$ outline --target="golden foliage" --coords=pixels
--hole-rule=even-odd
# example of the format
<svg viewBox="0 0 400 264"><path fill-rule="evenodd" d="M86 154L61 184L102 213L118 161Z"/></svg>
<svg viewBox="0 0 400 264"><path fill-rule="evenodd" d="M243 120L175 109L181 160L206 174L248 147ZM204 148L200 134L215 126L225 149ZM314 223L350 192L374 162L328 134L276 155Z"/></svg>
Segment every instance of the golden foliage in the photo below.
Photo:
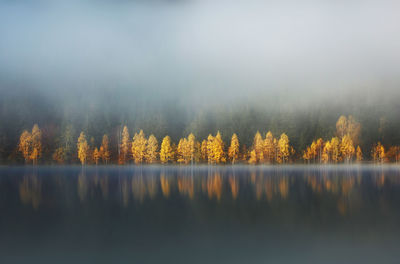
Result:
<svg viewBox="0 0 400 264"><path fill-rule="evenodd" d="M201 160L206 161L208 161L207 146L207 140L203 140L201 144Z"/></svg>
<svg viewBox="0 0 400 264"><path fill-rule="evenodd" d="M361 125L350 115L347 117L343 116L340 116L336 124L337 134L339 138L343 138L347 134L353 142L354 144L358 144L358 139L361 129Z"/></svg>
<svg viewBox="0 0 400 264"><path fill-rule="evenodd" d="M229 158L231 161L233 165L239 158L239 141L237 135L234 133L232 136L231 141L230 148L229 146L228 153Z"/></svg>
<svg viewBox="0 0 400 264"><path fill-rule="evenodd" d="M372 152L373 161L377 163L384 163L386 160L386 156L385 149L381 143L379 142L373 147Z"/></svg>
<svg viewBox="0 0 400 264"><path fill-rule="evenodd" d="M78 139L77 148L78 154L78 158L83 166L84 165L86 164L88 158L89 146L86 139L84 132L81 132L79 137Z"/></svg>
<svg viewBox="0 0 400 264"><path fill-rule="evenodd" d="M18 149L22 154L26 163L30 160L34 163L32 164L37 164L38 160L41 156L42 152L42 133L37 124L34 124L31 133L26 130L24 130L20 137L19 143L18 145Z"/></svg>
<svg viewBox="0 0 400 264"><path fill-rule="evenodd" d="M391 146L387 152L386 156L388 157L386 158L397 163L399 162L400 156L400 146Z"/></svg>
<svg viewBox="0 0 400 264"><path fill-rule="evenodd" d="M32 147L32 152L30 158L33 162L35 164L36 164L42 153L42 145L41 141L42 137L42 133L37 124L35 124L32 129L31 137Z"/></svg>
<svg viewBox="0 0 400 264"><path fill-rule="evenodd" d="M146 159L147 163L154 163L157 161L158 151L157 153L158 147L158 142L155 136L154 135L150 135L148 139L147 145L146 148Z"/></svg>
<svg viewBox="0 0 400 264"><path fill-rule="evenodd" d="M363 154L361 149L360 146L357 146L356 153L356 158L357 162L361 162L363 158Z"/></svg>
<svg viewBox="0 0 400 264"><path fill-rule="evenodd" d="M252 149L250 153L250 158L249 163L254 164L256 164L264 161L264 142L261 135L259 131L257 131L255 135L253 140L253 144Z"/></svg>
<svg viewBox="0 0 400 264"><path fill-rule="evenodd" d="M18 146L19 151L22 152L24 158L26 163L30 158L31 156L31 134L26 130L24 130L20 137L19 143Z"/></svg>
<svg viewBox="0 0 400 264"><path fill-rule="evenodd" d="M110 160L110 156L111 156L109 149L109 142L108 135L104 134L102 140L102 144L100 148L100 156L103 162L103 163L107 164Z"/></svg>
<svg viewBox="0 0 400 264"><path fill-rule="evenodd" d="M290 153L290 149L289 140L288 136L284 133L283 134L282 133L278 142L278 148L279 150L277 163L286 163L289 161Z"/></svg>
<svg viewBox="0 0 400 264"><path fill-rule="evenodd" d="M347 134L343 136L342 141L340 147L341 154L344 160L348 163L351 161L355 153L355 148L352 140L349 134Z"/></svg>
<svg viewBox="0 0 400 264"><path fill-rule="evenodd" d="M93 152L93 158L92 156L93 161L97 166L98 164L98 163L101 157L99 149L96 147Z"/></svg>
<svg viewBox="0 0 400 264"><path fill-rule="evenodd" d="M61 147L60 147L56 149L52 156L53 160L57 162L59 164L63 164L65 161L65 156L64 149Z"/></svg>
<svg viewBox="0 0 400 264"><path fill-rule="evenodd" d="M171 140L169 136L165 136L163 139L161 146L160 155L160 159L161 163L165 164L166 163L173 162L174 160L174 154L173 149L171 145Z"/></svg>
<svg viewBox="0 0 400 264"><path fill-rule="evenodd" d="M146 151L147 140L145 137L143 130L140 130L140 132L135 134L132 141L132 145L131 150L132 148L132 154L134 161L136 164L140 164L144 162Z"/></svg>
<svg viewBox="0 0 400 264"><path fill-rule="evenodd" d="M266 162L270 164L274 162L276 154L275 156L275 153L276 147L274 144L274 138L272 133L270 132L272 131L268 131L265 138L264 143L264 158Z"/></svg>
<svg viewBox="0 0 400 264"><path fill-rule="evenodd" d="M120 151L119 162L120 164L124 164L128 161L129 157L129 153L131 146L130 137L129 132L127 126L124 126L122 133L122 137L120 147Z"/></svg>

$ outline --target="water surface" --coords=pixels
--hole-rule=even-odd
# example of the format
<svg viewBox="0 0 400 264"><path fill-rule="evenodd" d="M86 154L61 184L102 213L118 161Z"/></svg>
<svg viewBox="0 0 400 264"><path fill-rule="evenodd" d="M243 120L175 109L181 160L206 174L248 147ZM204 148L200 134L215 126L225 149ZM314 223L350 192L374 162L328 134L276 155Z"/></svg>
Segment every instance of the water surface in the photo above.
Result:
<svg viewBox="0 0 400 264"><path fill-rule="evenodd" d="M159 167L46 167L28 167L0 168L0 263L7 263L354 263L398 263L400 256L400 170L396 167L327 167L323 166L317 167Z"/></svg>

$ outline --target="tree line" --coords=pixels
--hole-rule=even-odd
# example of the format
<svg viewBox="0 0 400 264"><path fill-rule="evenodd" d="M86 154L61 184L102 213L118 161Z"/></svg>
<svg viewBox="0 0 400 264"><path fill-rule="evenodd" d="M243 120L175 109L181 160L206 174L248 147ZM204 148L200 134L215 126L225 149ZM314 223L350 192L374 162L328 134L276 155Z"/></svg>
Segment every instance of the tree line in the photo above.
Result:
<svg viewBox="0 0 400 264"><path fill-rule="evenodd" d="M181 138L176 145L167 134L161 141L161 145L153 134L147 137L142 129L131 137L127 126L124 126L117 143L117 152L113 153L110 149L110 141L108 135L104 133L100 146L96 145L93 137L89 138L82 130L76 142L71 137L70 127L66 129L62 142L54 151L52 156L53 162L60 164L68 164L68 158L75 149L76 153L76 158L82 165L91 164L104 164L115 163L123 165L132 163L137 164L196 164L202 163L211 164L239 163L258 164L285 164L297 162L312 163L343 163L362 162L365 158L359 143L361 124L351 116L341 116L336 123L336 136L326 140L319 138L315 140L301 152L297 153L290 143L289 137L284 133L275 138L269 130L264 137L257 131L249 148L244 144L240 144L237 134L233 134L228 145L225 144L219 131L214 135L210 134L206 139L197 140L194 134L190 133L186 138ZM42 132L36 123L30 132L25 130L21 133L17 148L23 157L26 163L38 164L42 156ZM400 146L390 146L386 148L378 141L372 148L370 161L377 163L398 162L400 158Z"/></svg>

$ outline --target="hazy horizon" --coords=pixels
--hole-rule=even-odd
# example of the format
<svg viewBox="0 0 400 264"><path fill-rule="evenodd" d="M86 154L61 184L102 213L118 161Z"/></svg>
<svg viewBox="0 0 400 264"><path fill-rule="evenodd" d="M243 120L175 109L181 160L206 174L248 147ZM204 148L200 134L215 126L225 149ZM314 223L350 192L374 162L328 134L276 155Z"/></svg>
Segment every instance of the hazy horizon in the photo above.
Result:
<svg viewBox="0 0 400 264"><path fill-rule="evenodd" d="M306 105L315 100L331 100L335 103L357 94L369 100L399 97L400 56L398 49L400 42L400 19L396 12L400 6L397 1L301 1L220 1L0 1L1 34L0 51L0 88L30 90L56 101L61 98L65 102L87 96L113 92L122 97L121 102L128 99L135 100L190 102L190 107L205 107L209 104L228 104L242 100L256 101L262 99L275 102L274 98L284 101L289 100L295 105Z"/></svg>

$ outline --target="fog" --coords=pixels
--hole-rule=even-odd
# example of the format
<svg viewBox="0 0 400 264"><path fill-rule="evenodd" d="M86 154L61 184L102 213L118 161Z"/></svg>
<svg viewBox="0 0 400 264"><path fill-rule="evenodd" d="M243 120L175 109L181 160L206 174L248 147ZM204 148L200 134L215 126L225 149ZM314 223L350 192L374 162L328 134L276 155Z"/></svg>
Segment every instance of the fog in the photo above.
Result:
<svg viewBox="0 0 400 264"><path fill-rule="evenodd" d="M154 102L172 99L185 104L190 100L190 107L203 106L213 103L221 104L246 100L263 101L288 100L296 104L307 105L317 98L340 101L350 95L361 94L369 99L399 97L398 89L400 68L400 32L398 11L400 7L399 1L222 1L183 1L0 1L0 89L6 91L19 89L40 92L43 96L53 99L72 100L83 95L89 97L101 94L106 91L118 94L122 101L150 98Z"/></svg>

